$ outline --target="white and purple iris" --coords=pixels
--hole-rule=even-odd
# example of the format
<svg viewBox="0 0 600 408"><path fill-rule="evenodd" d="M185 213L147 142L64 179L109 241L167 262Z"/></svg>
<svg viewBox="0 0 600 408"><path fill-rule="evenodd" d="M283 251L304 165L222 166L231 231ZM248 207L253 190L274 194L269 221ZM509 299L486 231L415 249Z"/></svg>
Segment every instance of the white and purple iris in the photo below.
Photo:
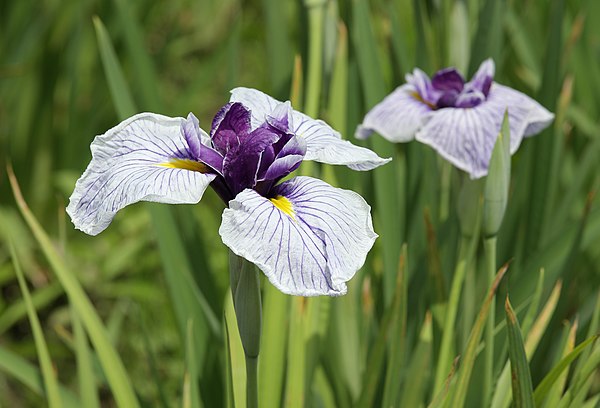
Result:
<svg viewBox="0 0 600 408"><path fill-rule="evenodd" d="M407 142L415 139L432 147L443 157L458 168L470 174L472 179L486 176L492 151L506 110L508 110L511 135L510 153L516 152L523 138L538 133L550 124L555 116L538 103L522 93L493 81L495 69L493 60L489 59L482 63L470 82L466 82L455 68L447 68L439 71L430 79L423 71L416 69L406 77L407 83L396 89L366 115L362 124L357 128L356 137L363 140L375 131L391 142Z"/></svg>
<svg viewBox="0 0 600 408"><path fill-rule="evenodd" d="M323 121L313 119L292 109L289 102L282 103L259 91L245 88L233 89L230 102L222 108L214 118L209 136L202 130L196 117L190 113L187 118L173 118L151 113L138 114L124 121L104 134L96 137L91 146L92 160L85 172L77 182L67 210L76 228L94 236L106 228L120 209L139 200L174 204L199 202L208 185L212 187L228 206L224 211L219 232L224 243L236 254L257 265L274 285L284 293L304 296L345 294L347 282L364 263L367 254L377 237L372 226L370 207L358 193L333 187L322 181L311 177L297 177L279 184L280 180L298 168L303 160L312 160L324 163L345 165L356 170L369 170L388 162L371 151L342 140L340 135Z"/></svg>

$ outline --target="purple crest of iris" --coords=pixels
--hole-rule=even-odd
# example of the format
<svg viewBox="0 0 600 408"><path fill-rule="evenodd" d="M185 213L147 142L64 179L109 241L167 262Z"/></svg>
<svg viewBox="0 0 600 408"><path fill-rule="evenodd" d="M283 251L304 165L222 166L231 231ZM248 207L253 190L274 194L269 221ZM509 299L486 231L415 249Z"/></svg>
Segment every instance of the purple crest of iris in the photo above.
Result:
<svg viewBox="0 0 600 408"><path fill-rule="evenodd" d="M467 82L455 68L446 68L435 73L431 79L422 70L416 69L406 76L406 84L402 85L369 111L356 131L356 138L365 139L375 132L392 142L407 142L415 139L432 147L444 158L460 169L468 173L474 179L486 176L492 151L500 130L505 111L508 110L511 135L510 148L511 154L516 152L523 138L537 134L552 122L554 115L534 100L522 93L493 81L495 70L494 61L489 59L481 64L471 81Z"/></svg>
<svg viewBox="0 0 600 408"><path fill-rule="evenodd" d="M190 113L187 118L173 118L151 113L144 113L133 116L96 138L91 145L92 159L87 169L77 182L67 210L76 228L90 235L96 235L106 229L118 211L128 205L140 201L149 201L173 204L197 203L210 185L228 206L223 213L219 232L224 243L236 254L256 264L274 285L284 293L304 296L327 295L336 296L346 293L346 283L362 266L377 236L373 229L369 204L355 192L332 187L321 180L309 177L296 177L284 182L280 181L299 167L303 160L342 165L357 170L369 170L389 162L368 149L353 145L327 124L292 109L290 102L280 102L257 90L237 87L232 92L231 101L219 111L213 120L210 135L200 128L198 119Z"/></svg>

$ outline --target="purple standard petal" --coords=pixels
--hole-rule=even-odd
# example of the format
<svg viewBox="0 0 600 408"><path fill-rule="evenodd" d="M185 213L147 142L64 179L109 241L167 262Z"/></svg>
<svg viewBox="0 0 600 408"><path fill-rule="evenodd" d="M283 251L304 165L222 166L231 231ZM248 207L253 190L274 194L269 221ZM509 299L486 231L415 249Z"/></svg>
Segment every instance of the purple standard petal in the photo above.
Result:
<svg viewBox="0 0 600 408"><path fill-rule="evenodd" d="M306 142L302 139L298 137L293 137L280 151L268 168L262 178L264 180L271 180L275 182L296 170L300 165L306 152Z"/></svg>
<svg viewBox="0 0 600 408"><path fill-rule="evenodd" d="M187 118L181 125L181 131L184 136L188 146L190 154L192 155L194 159L199 159L201 147L202 145L200 129L199 125L199 121L195 115L190 112Z"/></svg>
<svg viewBox="0 0 600 408"><path fill-rule="evenodd" d="M345 165L354 170L369 170L386 163L392 159L383 159L370 150L353 144L342 139L340 134L323 121L313 119L303 113L293 110L290 131L306 141L307 148L305 160L312 160L329 164ZM257 90L248 88L236 88L231 91L231 101L242 103L250 109L252 114L252 126L260 126L283 103Z"/></svg>
<svg viewBox="0 0 600 408"><path fill-rule="evenodd" d="M464 86L464 80L460 73L454 68L446 68L437 72L433 77L431 81L432 86L438 90L443 91L453 91L457 93L461 92Z"/></svg>
<svg viewBox="0 0 600 408"><path fill-rule="evenodd" d="M251 190L245 190L230 202L230 207L224 210L222 223L219 232L225 244L236 254L256 264L265 274L271 283L284 293L302 296L328 295L333 296L346 294L346 284L362 266L377 236L373 230L369 204L355 192L335 188L317 179L306 177L297 177L276 187L274 198L268 199Z"/></svg>
<svg viewBox="0 0 600 408"><path fill-rule="evenodd" d="M216 176L204 164L194 160L185 137L181 130L184 122L184 118L174 118L143 112L124 121L104 134L96 137L91 145L92 159L87 169L77 182L67 210L76 228L90 235L96 235L106 228L119 210L130 204L140 201L150 201L173 204L186 203L197 203L210 183Z"/></svg>
<svg viewBox="0 0 600 408"><path fill-rule="evenodd" d="M264 151L280 138L280 134L275 133L268 125L258 128L245 137L241 139L240 144L231 148L225 156L223 163L223 174L226 182L231 191L234 196L246 188L252 188L256 185L258 174L261 155Z"/></svg>
<svg viewBox="0 0 600 408"><path fill-rule="evenodd" d="M486 101L473 108L448 108L437 111L428 118L427 122L416 135L417 140L431 146L441 155L457 167L469 173L472 178L479 178L486 175L494 143L500 130L504 112L508 110L511 135L511 154L517 150L526 131L531 127L545 127L551 122L553 115L527 96L510 88L494 83L491 88L489 96Z"/></svg>
<svg viewBox="0 0 600 408"><path fill-rule="evenodd" d="M223 157L217 152L210 147L210 138L206 134L199 126L199 122L197 118L193 113L189 113L187 118L181 125L181 131L184 137L188 147L188 152L192 159L202 162L207 165L220 174L222 174Z"/></svg>
<svg viewBox="0 0 600 408"><path fill-rule="evenodd" d="M213 120L211 132L212 143L217 151L224 155L232 148L239 146L241 139L251 132L250 115L250 110L240 103L230 103L221 108Z"/></svg>
<svg viewBox="0 0 600 408"><path fill-rule="evenodd" d="M488 96L489 92L495 73L495 67L494 62L491 58L484 61L480 66L475 74L471 80L466 86L468 89L472 89L480 91L486 97Z"/></svg>
<svg viewBox="0 0 600 408"><path fill-rule="evenodd" d="M399 87L382 101L370 110L365 117L362 124L358 126L355 136L359 139L363 139L371 133L375 131L391 142L407 142L413 139L416 132L421 126L424 117L432 111L431 107L416 97L414 89L411 85L404 85Z"/></svg>
<svg viewBox="0 0 600 408"><path fill-rule="evenodd" d="M472 108L482 103L485 99L485 95L481 92L477 90L471 90L473 91L463 92L457 97L455 101L455 106L459 108Z"/></svg>
<svg viewBox="0 0 600 408"><path fill-rule="evenodd" d="M434 88L428 76L419 68L414 69L412 74L407 74L405 78L408 85L411 85L421 101L427 104L433 108L436 104L441 94L438 90Z"/></svg>

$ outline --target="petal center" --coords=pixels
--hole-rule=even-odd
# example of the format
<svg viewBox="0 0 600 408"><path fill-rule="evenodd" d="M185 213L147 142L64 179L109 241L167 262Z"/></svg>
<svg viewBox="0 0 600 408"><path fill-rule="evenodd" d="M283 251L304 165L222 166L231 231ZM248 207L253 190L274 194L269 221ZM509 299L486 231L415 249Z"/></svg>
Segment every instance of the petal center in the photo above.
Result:
<svg viewBox="0 0 600 408"><path fill-rule="evenodd" d="M281 195L278 195L274 198L269 199L274 205L274 206L294 220L295 220L295 212L292 204L290 200L285 197Z"/></svg>
<svg viewBox="0 0 600 408"><path fill-rule="evenodd" d="M204 173L209 173L211 172L210 168L203 163L196 161L188 159L171 159L170 161L156 164L159 166L169 168L182 169Z"/></svg>

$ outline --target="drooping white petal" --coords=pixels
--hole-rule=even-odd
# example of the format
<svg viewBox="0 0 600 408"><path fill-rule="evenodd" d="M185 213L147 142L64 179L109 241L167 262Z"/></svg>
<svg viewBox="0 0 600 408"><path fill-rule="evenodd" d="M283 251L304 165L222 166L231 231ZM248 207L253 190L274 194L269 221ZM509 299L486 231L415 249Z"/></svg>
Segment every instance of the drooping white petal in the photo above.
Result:
<svg viewBox="0 0 600 408"><path fill-rule="evenodd" d="M184 118L173 118L151 113L141 113L124 121L104 134L96 137L91 145L92 159L85 172L77 182L67 210L76 228L90 235L97 235L109 225L117 211L130 204L140 201L150 201L173 204L198 202L215 175L202 173L207 169L203 164L187 159L188 147L180 129ZM201 131L203 141L207 135Z"/></svg>
<svg viewBox="0 0 600 408"><path fill-rule="evenodd" d="M457 167L469 173L472 178L479 178L486 175L494 143L500 130L504 112L508 110L510 128L511 132L511 155L517 150L527 129L531 127L545 127L551 122L553 115L527 96L510 88L494 83L486 100L478 106L471 108L446 108L435 111L426 118L426 124L416 133L416 139L433 147L441 155Z"/></svg>
<svg viewBox="0 0 600 408"><path fill-rule="evenodd" d="M323 121L314 119L294 109L292 115L291 131L304 138L307 144L307 151L304 160L312 160L328 164L339 165L345 165L354 170L369 170L384 164L392 160L380 158L374 151L354 145L348 141L342 139L340 134ZM276 109L282 103L258 90L247 88L236 88L231 91L231 102L240 102L250 109L252 113L252 128L260 126Z"/></svg>
<svg viewBox="0 0 600 408"><path fill-rule="evenodd" d="M403 85L395 89L395 90L367 113L362 123L357 129L355 136L360 139L364 139L369 136L372 132L376 132L391 142L407 142L413 139L417 130L421 127L424 117L432 111L431 107L419 99L418 95L412 85Z"/></svg>
<svg viewBox="0 0 600 408"><path fill-rule="evenodd" d="M495 84L489 96L495 101L507 101L506 103L509 108L515 105L524 106L529 105L529 110L527 118L527 124L523 132L523 136L526 137L536 135L550 125L554 119L554 114L550 112L544 107L536 101L528 96L520 92L505 86Z"/></svg>
<svg viewBox="0 0 600 408"><path fill-rule="evenodd" d="M373 230L369 206L361 196L354 192L335 188L320 180L308 177L297 177L275 187L276 198L268 199L249 189L245 190L229 203L229 208L224 210L222 223L219 232L225 244L236 254L256 264L274 285L284 293L303 296L328 295L334 296L346 293L346 283L362 266L377 236Z"/></svg>

